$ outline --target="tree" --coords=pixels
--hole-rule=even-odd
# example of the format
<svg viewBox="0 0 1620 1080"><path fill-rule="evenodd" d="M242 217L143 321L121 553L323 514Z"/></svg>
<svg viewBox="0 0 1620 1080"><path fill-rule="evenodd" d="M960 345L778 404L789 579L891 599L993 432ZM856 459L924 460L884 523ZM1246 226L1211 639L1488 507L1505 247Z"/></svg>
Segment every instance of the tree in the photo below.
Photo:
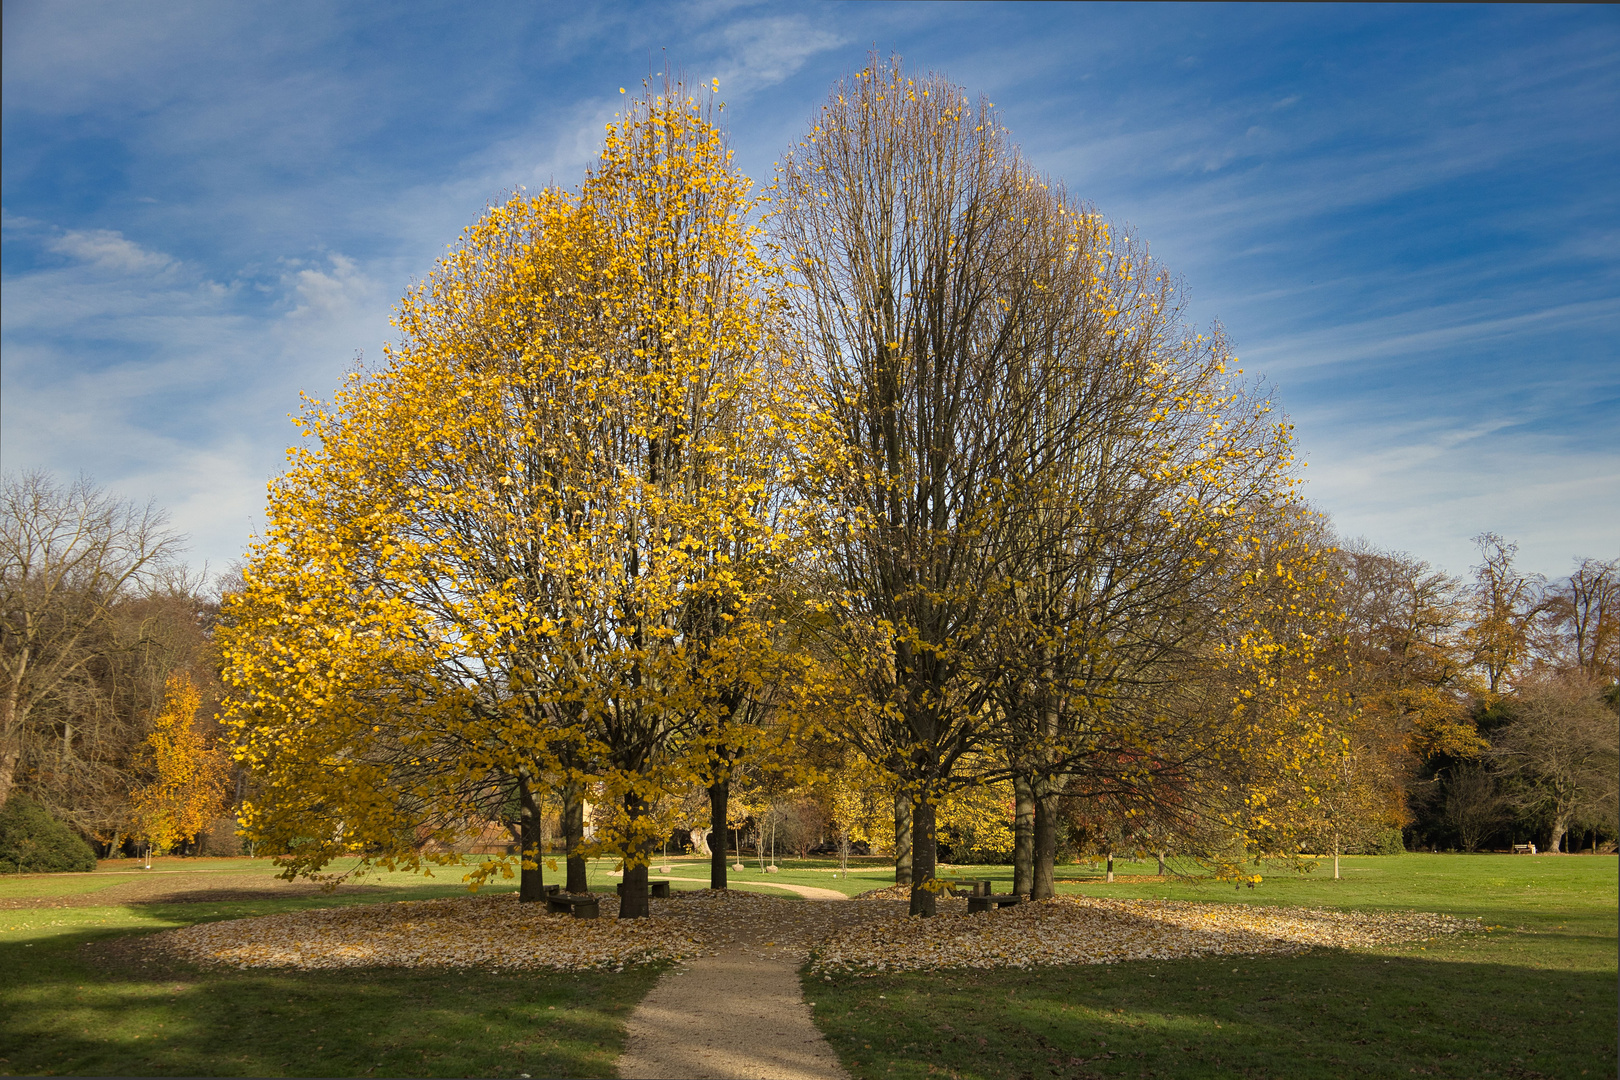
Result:
<svg viewBox="0 0 1620 1080"><path fill-rule="evenodd" d="M1464 697L1471 687L1468 677L1471 644L1465 639L1467 612L1462 582L1404 554L1378 551L1363 543L1340 545L1338 561L1343 573L1339 604L1344 614L1345 666L1350 675L1348 690L1352 704L1380 734L1390 753L1404 752L1421 759L1440 754L1468 757L1484 747L1465 711Z"/></svg>
<svg viewBox="0 0 1620 1080"><path fill-rule="evenodd" d="M200 693L187 674L177 672L169 677L163 711L155 719L147 742L155 777L133 793L134 816L142 837L153 850L162 853L201 834L224 810L229 761L222 751L207 748L197 727Z"/></svg>
<svg viewBox="0 0 1620 1080"><path fill-rule="evenodd" d="M602 374L589 388L600 422L584 439L570 432L561 457L593 470L584 502L572 493L540 504L571 515L547 564L569 606L554 633L572 668L567 686L608 769L604 776L611 794L625 801L628 831L618 852L626 861L626 904L635 909L645 871L639 807L658 789L696 771L710 790L714 825L725 828L727 784L739 757L753 747L769 697L775 574L791 538L779 514L793 391L774 349L769 270L756 252L748 181L732 170L721 134L706 111L674 84L631 106L585 186L580 207L602 228L612 262L604 268L608 296ZM710 884L725 887L725 863L715 859ZM670 769L667 780L651 781L657 769Z"/></svg>
<svg viewBox="0 0 1620 1080"><path fill-rule="evenodd" d="M695 100L668 86L665 94L633 103L578 194L550 190L493 207L400 309L401 340L384 372L353 377L332 409L311 402L303 421L320 448L295 452L294 467L273 488L268 538L256 548L227 648L244 753L267 778L249 823L285 849L289 873L313 873L344 850L417 865L423 831L450 841L467 818L510 803L509 792L558 778L567 792L592 783L610 803L597 846L625 860L624 918L646 914L646 860L663 838L655 807L698 776L716 744L737 745L733 719L762 681L755 665L770 655L770 586L787 535L776 515L785 381L767 349L771 301L749 223L748 182L732 171L720 132ZM537 836L524 831L523 869L537 873Z"/></svg>
<svg viewBox="0 0 1620 1080"><path fill-rule="evenodd" d="M1289 498L1261 513L1234 552L1220 628L1209 653L1214 672L1205 693L1211 724L1176 794L1189 835L1203 839L1194 852L1213 862L1220 877L1246 878L1239 862L1264 856L1295 857L1317 833L1319 785L1329 778L1342 741L1345 703L1341 657L1333 645L1343 622L1335 603L1335 570L1322 521Z"/></svg>
<svg viewBox="0 0 1620 1080"><path fill-rule="evenodd" d="M1539 678L1521 688L1515 707L1516 718L1494 736L1491 755L1502 772L1514 782L1510 795L1521 809L1537 815L1549 829L1546 851L1559 852L1572 823L1602 824L1607 831L1616 829L1617 786L1620 773L1620 713L1599 684L1576 672Z"/></svg>
<svg viewBox="0 0 1620 1080"><path fill-rule="evenodd" d="M1506 805L1495 776L1481 764L1463 764L1452 770L1445 779L1443 799L1441 806L1441 820L1454 831L1463 850L1469 852L1477 851L1489 836L1504 823Z"/></svg>
<svg viewBox="0 0 1620 1080"><path fill-rule="evenodd" d="M1003 377L1023 309L1038 299L1017 273L1031 228L1021 209L1028 179L988 103L975 104L943 79L910 80L898 66L874 64L839 84L808 135L784 158L779 175L775 235L791 275L795 331L812 374L821 441L804 490L829 508L809 586L823 599L825 658L843 671L825 710L840 734L900 781L911 801L912 912L931 915L935 909L935 805L961 779L958 766L984 739L993 715L968 660L986 638L1007 522L999 488L1013 447L1007 425L1012 384Z"/></svg>
<svg viewBox="0 0 1620 1080"><path fill-rule="evenodd" d="M1269 418L1270 404L1227 374L1232 358L1219 331L1203 334L1185 324L1175 283L1138 242L1043 184L1028 193L1023 213L1044 226L1027 239L1023 271L1045 302L1030 305L1005 375L1016 385L1012 469L1001 485L1015 538L1000 558L999 608L981 674L1001 717L998 746L1019 780L1020 822L1030 835L1016 845L1015 880L1037 898L1052 897L1058 802L1063 794L1141 797L1158 780L1186 769L1190 751L1207 739L1209 717L1189 691L1205 676L1208 644L1227 599L1234 550L1287 499L1292 459L1287 426Z"/></svg>
<svg viewBox="0 0 1620 1080"><path fill-rule="evenodd" d="M1475 537L1474 541L1481 554L1481 562L1474 567L1473 610L1467 633L1474 665L1485 675L1488 693L1494 695L1504 691L1527 654L1530 628L1542 609L1542 580L1538 575L1521 575L1514 566L1517 546L1488 531Z"/></svg>
<svg viewBox="0 0 1620 1080"><path fill-rule="evenodd" d="M1358 745L1351 732L1334 732L1323 749L1310 781L1320 837L1330 848L1335 880L1341 879L1340 857L1346 848L1365 847L1376 838L1405 823L1401 784L1385 772L1389 759L1376 748Z"/></svg>
<svg viewBox="0 0 1620 1080"><path fill-rule="evenodd" d="M1580 561L1573 573L1550 590L1546 611L1550 639L1547 650L1556 666L1576 669L1592 679L1620 682L1620 560L1601 561L1589 558Z"/></svg>
<svg viewBox="0 0 1620 1080"><path fill-rule="evenodd" d="M1351 826L1323 832L1322 841L1332 843L1335 834L1349 844L1406 822L1416 807L1458 804L1452 789L1459 773L1486 748L1466 704L1476 685L1471 672L1472 645L1465 636L1469 601L1462 582L1405 554L1380 551L1363 542L1340 544L1335 560L1340 574L1337 605L1343 616L1343 653L1340 664L1347 707L1336 727L1342 749L1329 754L1341 758L1336 771L1324 772L1323 819ZM1494 782L1490 775L1471 772L1459 791L1474 792L1482 775L1486 784Z"/></svg>
<svg viewBox="0 0 1620 1080"><path fill-rule="evenodd" d="M0 666L5 680L0 692L0 806L9 798L21 762L45 740L62 747L65 760L73 750L72 720L97 706L93 670L98 661L131 644L128 636L115 643L114 610L136 590L156 582L180 547L181 539L167 530L163 514L151 505L141 507L115 499L83 477L65 487L40 471L7 476L0 483Z"/></svg>

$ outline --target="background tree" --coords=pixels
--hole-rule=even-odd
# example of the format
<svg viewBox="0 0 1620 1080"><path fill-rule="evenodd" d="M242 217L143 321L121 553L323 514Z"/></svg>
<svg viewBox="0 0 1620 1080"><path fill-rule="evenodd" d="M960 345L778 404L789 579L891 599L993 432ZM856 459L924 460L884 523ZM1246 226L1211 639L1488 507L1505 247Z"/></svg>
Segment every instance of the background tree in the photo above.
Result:
<svg viewBox="0 0 1620 1080"><path fill-rule="evenodd" d="M1463 763L1450 772L1444 782L1440 816L1445 825L1455 833L1464 851L1475 852L1506 821L1507 804L1495 775L1478 763Z"/></svg>
<svg viewBox="0 0 1620 1080"><path fill-rule="evenodd" d="M1552 666L1577 670L1592 679L1612 684L1620 681L1620 560L1604 561L1588 558L1580 560L1573 572L1549 591L1544 611L1545 633L1543 651Z"/></svg>
<svg viewBox="0 0 1620 1080"><path fill-rule="evenodd" d="M1530 628L1543 607L1542 580L1538 575L1523 575L1514 566L1517 546L1488 531L1473 538L1481 554L1481 562L1475 566L1471 616L1466 636L1472 651L1472 661L1485 678L1487 693L1494 695L1506 690L1513 676L1527 657Z"/></svg>
<svg viewBox="0 0 1620 1080"><path fill-rule="evenodd" d="M1492 738L1491 758L1512 782L1509 793L1520 808L1533 814L1547 830L1546 851L1560 852L1572 823L1600 824L1610 833L1617 830L1617 788L1620 784L1620 714L1612 700L1606 700L1603 687L1577 672L1538 678L1521 689L1515 707L1516 718Z"/></svg>
<svg viewBox="0 0 1620 1080"><path fill-rule="evenodd" d="M1470 806L1482 780L1488 785L1495 781L1472 765L1486 747L1468 707L1476 687L1471 670L1471 643L1465 638L1469 607L1462 582L1404 554L1380 551L1360 541L1338 546L1335 562L1340 575L1337 605L1343 616L1343 655L1340 663L1347 709L1336 727L1341 749L1328 757L1351 757L1323 775L1333 798L1320 804L1338 820L1356 827L1338 832L1351 846L1368 841L1373 833L1401 825L1419 813L1441 814L1439 799L1461 809L1461 792L1467 791ZM1465 812L1472 836L1483 816ZM1462 770L1468 773L1453 796L1448 786ZM1342 780L1353 776L1357 782L1348 786ZM1324 849L1333 834L1323 833Z"/></svg>
<svg viewBox="0 0 1620 1080"><path fill-rule="evenodd" d="M133 793L133 816L142 837L154 852L161 853L195 838L225 811L230 764L225 752L207 747L196 716L202 696L188 675L177 672L169 677L163 711L156 717L147 740L154 778Z"/></svg>
<svg viewBox="0 0 1620 1080"><path fill-rule="evenodd" d="M106 663L141 641L141 620L117 619L118 606L159 581L182 541L167 530L162 512L118 500L82 478L64 487L45 473L8 474L0 483L0 672L0 806L9 796L25 758L56 774L60 796L46 801L71 805L60 793L77 790L69 775L92 774L83 787L105 784L103 769L109 744L128 744L127 729L109 710L103 679ZM89 741L91 761L82 763L76 751Z"/></svg>

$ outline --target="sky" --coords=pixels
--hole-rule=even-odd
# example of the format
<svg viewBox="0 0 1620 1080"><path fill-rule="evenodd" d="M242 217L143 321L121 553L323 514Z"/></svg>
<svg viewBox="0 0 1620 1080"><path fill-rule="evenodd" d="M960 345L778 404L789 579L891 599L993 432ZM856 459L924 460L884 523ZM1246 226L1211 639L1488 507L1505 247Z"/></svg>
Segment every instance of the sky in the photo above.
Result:
<svg viewBox="0 0 1620 1080"><path fill-rule="evenodd" d="M989 97L1031 164L1139 236L1184 284L1193 320L1223 325L1248 376L1263 379L1294 424L1310 499L1339 532L1464 575L1478 558L1470 538L1490 530L1518 544L1521 568L1558 578L1578 556L1620 557L1620 8L1598 6L627 3L587 5L409 3L141 4L6 0L0 145L0 467L90 476L124 498L155 501L190 539L188 559L217 573L241 557L261 521L267 483L283 468L301 393L327 399L356 361L379 364L393 306L488 204L516 188L578 184L622 98L666 65L700 84L717 77L738 165L762 185L841 77L860 70L872 49Z"/></svg>

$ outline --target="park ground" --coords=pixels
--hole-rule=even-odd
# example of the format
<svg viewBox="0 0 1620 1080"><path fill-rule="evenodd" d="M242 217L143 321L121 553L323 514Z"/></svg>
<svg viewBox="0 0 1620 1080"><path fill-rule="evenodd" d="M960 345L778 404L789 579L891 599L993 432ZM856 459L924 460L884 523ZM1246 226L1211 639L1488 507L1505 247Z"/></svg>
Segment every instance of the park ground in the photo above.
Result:
<svg viewBox="0 0 1620 1080"><path fill-rule="evenodd" d="M1616 1075L1618 861L1612 856L1407 855L1345 859L1341 881L1324 864L1305 876L1267 865L1255 890L1188 876L1157 877L1152 864L1118 863L1115 883L1087 864L1060 868L1060 892L1101 896L1444 913L1481 919L1489 931L1377 949L1035 969L804 978L818 1023L849 1072L858 1078L1496 1076L1522 1078ZM130 944L134 935L203 922L311 907L462 895L461 870L377 875L330 893L277 880L268 860L158 859L149 872L131 860L104 861L94 874L0 877L0 1074L347 1076L613 1076L628 1014L661 974L657 968L571 974L386 969L304 972L199 968L160 960ZM831 860L781 860L782 872L768 875L755 864L731 875L744 888L776 881L855 894L891 883L893 871L879 860L855 860L844 877ZM702 888L707 866L694 860L667 860L677 888ZM1010 885L1009 867L963 867L959 876ZM612 890L611 863L591 864L592 889Z"/></svg>

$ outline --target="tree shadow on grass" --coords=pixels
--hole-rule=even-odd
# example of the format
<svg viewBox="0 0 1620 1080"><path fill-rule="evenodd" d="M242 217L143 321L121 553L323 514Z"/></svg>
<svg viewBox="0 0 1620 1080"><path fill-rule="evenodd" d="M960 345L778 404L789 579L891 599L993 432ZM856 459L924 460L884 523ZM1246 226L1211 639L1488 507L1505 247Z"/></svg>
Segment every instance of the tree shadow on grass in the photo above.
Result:
<svg viewBox="0 0 1620 1080"><path fill-rule="evenodd" d="M1433 1076L1538 1078L1614 1075L1616 1007L1613 974L1322 951L1290 957L1247 957L1006 971L979 971L825 980L807 975L805 986L824 1031L856 1077L1069 1078L1106 1076L1247 1077Z"/></svg>
<svg viewBox="0 0 1620 1080"><path fill-rule="evenodd" d="M0 944L0 968L7 972L0 1008L9 1018L0 1037L0 1072L12 1074L342 1076L462 1076L466 1075L611 1076L623 1042L623 1019L657 979L657 969L631 969L621 974L498 974L480 971L371 969L307 972L201 968L161 956L135 935L116 938L89 930L33 942Z"/></svg>

